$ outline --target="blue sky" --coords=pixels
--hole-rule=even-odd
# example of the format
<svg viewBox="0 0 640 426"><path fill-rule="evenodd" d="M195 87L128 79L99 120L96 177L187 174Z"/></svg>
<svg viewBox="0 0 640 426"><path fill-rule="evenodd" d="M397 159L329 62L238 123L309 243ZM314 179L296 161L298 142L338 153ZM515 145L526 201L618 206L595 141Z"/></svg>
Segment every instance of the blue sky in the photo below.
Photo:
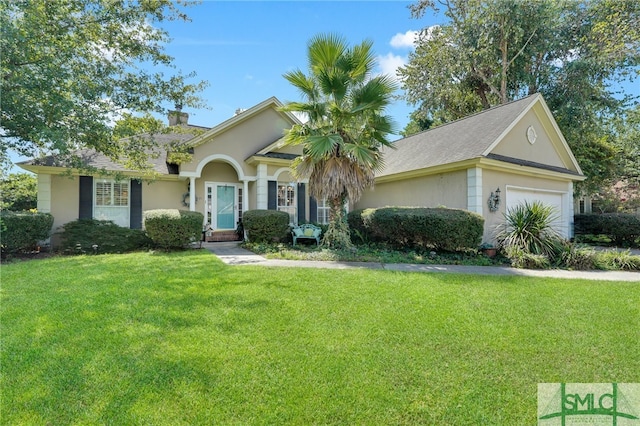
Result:
<svg viewBox="0 0 640 426"><path fill-rule="evenodd" d="M379 72L395 74L395 69L406 61L411 48L412 32L439 22L431 13L420 19L412 19L408 7L412 2L401 1L205 1L201 4L185 9L193 21L187 23L174 22L164 25L172 39L166 50L175 60L177 67L185 73L195 70L198 79L208 80L210 87L201 94L212 110L184 110L192 115L188 121L193 124L212 126L232 117L236 109L250 107L274 95L283 102L300 100L299 94L281 75L295 68L307 70L307 41L318 33L336 33L341 35L352 45L371 38L378 58ZM408 115L414 109L399 99L388 111L400 131L409 120Z"/></svg>
<svg viewBox="0 0 640 426"><path fill-rule="evenodd" d="M167 74L181 71L184 75L194 70L198 75L189 82L205 80L211 85L201 94L209 108L196 110L186 107L182 110L190 114L189 123L212 127L232 117L238 108L247 109L273 96L283 102L301 100L297 91L281 76L288 71L297 68L307 71L307 41L318 33L335 33L344 37L351 45L370 39L374 42L374 50L378 56L379 72L395 74L395 69L406 61L411 50L412 32L442 21L431 13L420 19L413 19L408 8L412 1L306 1L302 0L280 1L221 1L203 0L200 4L183 9L192 21L168 21L161 24L168 32L171 40L165 47L166 53L174 57L175 70L168 70ZM413 108L399 99L386 112L395 119L398 132L404 127ZM27 160L14 154L11 158L13 162ZM10 172L23 171L14 166Z"/></svg>

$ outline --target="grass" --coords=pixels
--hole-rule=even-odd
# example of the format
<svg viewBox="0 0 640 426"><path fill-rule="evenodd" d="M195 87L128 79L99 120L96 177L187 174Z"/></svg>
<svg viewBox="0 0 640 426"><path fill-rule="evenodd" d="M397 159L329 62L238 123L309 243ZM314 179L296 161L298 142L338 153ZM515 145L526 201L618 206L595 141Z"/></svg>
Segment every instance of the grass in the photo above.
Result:
<svg viewBox="0 0 640 426"><path fill-rule="evenodd" d="M640 354L636 348L640 321L640 285L632 283L437 274L419 274L362 270L328 270L225 266L208 252L60 257L1 265L1 423L6 424L375 424L535 424L537 383L545 382L640 382Z"/></svg>

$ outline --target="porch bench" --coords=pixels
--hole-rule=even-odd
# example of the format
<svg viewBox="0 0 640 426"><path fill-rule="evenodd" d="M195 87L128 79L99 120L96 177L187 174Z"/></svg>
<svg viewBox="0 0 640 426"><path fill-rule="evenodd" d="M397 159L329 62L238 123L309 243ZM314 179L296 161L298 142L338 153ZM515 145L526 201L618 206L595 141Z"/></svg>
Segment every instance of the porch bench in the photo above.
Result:
<svg viewBox="0 0 640 426"><path fill-rule="evenodd" d="M320 236L322 231L321 228L312 224L302 224L304 225L294 226L291 231L293 239L293 245L295 246L298 239L315 239L318 246L320 242Z"/></svg>

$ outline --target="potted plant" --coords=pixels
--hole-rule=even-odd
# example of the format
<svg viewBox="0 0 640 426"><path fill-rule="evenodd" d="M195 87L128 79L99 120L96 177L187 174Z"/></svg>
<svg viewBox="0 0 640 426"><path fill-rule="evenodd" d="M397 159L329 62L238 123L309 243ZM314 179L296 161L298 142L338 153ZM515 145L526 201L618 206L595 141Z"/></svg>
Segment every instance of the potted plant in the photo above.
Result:
<svg viewBox="0 0 640 426"><path fill-rule="evenodd" d="M495 257L497 253L497 247L496 247L491 243L489 243L485 242L480 245L480 250L487 256L491 258Z"/></svg>

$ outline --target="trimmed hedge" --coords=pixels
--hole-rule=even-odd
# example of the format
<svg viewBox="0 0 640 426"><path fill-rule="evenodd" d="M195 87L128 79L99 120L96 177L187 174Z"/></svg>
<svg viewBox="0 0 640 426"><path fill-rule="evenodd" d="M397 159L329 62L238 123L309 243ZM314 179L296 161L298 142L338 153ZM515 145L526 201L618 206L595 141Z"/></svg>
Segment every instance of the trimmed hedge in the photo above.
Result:
<svg viewBox="0 0 640 426"><path fill-rule="evenodd" d="M54 219L52 215L48 213L16 212L5 211L0 211L1 248L3 253L16 253L35 248L38 242L49 238Z"/></svg>
<svg viewBox="0 0 640 426"><path fill-rule="evenodd" d="M202 233L204 217L202 213L175 209L159 209L157 210L149 210L144 212L144 224L147 234L156 245L161 248L166 250L186 247L189 244L194 241L200 241L202 237Z"/></svg>
<svg viewBox="0 0 640 426"><path fill-rule="evenodd" d="M615 245L628 247L636 245L636 240L640 238L640 216L635 214L615 213L607 213L603 214L579 214L574 216L575 236L584 235L605 235L610 238Z"/></svg>
<svg viewBox="0 0 640 426"><path fill-rule="evenodd" d="M289 231L289 227L290 217L288 213L280 211L270 210L251 210L243 213L243 225L248 237L249 241L254 242L278 242L283 241L287 238Z"/></svg>
<svg viewBox="0 0 640 426"><path fill-rule="evenodd" d="M478 214L458 209L409 207L386 207L382 208L358 210L348 213L348 221L352 232L363 240L380 241L402 248L411 248L428 247L448 251L456 251L468 249L477 249L481 242L484 229L484 219Z"/></svg>
<svg viewBox="0 0 640 426"><path fill-rule="evenodd" d="M141 230L125 228L117 225L111 221L90 219L80 219L65 224L59 234L61 238L61 249L65 252L73 254L94 253L94 254L113 253L121 253L134 251L148 248L152 246L152 240Z"/></svg>

